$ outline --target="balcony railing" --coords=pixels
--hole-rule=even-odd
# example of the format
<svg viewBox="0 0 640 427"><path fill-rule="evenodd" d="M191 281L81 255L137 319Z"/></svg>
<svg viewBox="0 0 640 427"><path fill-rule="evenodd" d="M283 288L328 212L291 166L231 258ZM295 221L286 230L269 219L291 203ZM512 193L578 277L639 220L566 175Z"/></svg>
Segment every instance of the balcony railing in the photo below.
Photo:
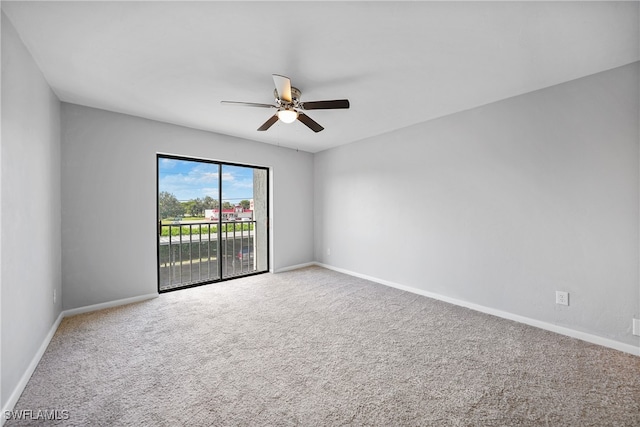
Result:
<svg viewBox="0 0 640 427"><path fill-rule="evenodd" d="M210 282L231 277L249 274L257 272L257 259L258 249L256 245L258 241L255 237L256 221L225 221L221 223L215 222L199 221L159 225L158 229L159 237L159 267L160 291L202 283Z"/></svg>

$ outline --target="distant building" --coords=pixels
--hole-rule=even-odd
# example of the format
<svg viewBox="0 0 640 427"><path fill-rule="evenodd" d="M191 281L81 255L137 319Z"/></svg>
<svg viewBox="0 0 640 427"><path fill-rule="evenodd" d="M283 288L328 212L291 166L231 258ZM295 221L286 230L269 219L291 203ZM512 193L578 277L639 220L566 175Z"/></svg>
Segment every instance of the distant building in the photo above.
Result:
<svg viewBox="0 0 640 427"><path fill-rule="evenodd" d="M222 221L234 221L238 220L251 221L253 220L253 209L245 209L239 205L231 209L222 209ZM211 221L216 221L219 219L220 211L219 209L205 209L205 217Z"/></svg>

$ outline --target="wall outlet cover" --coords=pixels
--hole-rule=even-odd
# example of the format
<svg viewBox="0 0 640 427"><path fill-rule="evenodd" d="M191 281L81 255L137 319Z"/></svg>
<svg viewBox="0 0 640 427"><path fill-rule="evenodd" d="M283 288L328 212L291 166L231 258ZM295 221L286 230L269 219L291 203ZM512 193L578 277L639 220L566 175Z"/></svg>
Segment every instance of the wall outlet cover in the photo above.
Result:
<svg viewBox="0 0 640 427"><path fill-rule="evenodd" d="M556 304L564 305L568 306L569 304L569 293L564 291L556 291Z"/></svg>
<svg viewBox="0 0 640 427"><path fill-rule="evenodd" d="M633 322L633 335L635 335L640 336L640 319L635 319L634 317Z"/></svg>

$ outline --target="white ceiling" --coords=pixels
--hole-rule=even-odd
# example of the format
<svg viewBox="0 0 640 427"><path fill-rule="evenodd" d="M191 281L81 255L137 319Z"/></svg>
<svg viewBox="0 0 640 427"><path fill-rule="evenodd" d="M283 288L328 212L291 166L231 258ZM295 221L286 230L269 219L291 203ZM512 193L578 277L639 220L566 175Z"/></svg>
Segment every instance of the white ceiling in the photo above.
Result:
<svg viewBox="0 0 640 427"><path fill-rule="evenodd" d="M193 2L2 2L2 8L20 35L60 100L313 152L319 151L631 63L640 59L639 2ZM223 106L221 100L273 103L272 73L287 75L302 92L302 101L349 98L352 109L312 111L308 115L326 128L317 135L299 122L288 125L277 122L268 132L255 131L274 111L265 109Z"/></svg>

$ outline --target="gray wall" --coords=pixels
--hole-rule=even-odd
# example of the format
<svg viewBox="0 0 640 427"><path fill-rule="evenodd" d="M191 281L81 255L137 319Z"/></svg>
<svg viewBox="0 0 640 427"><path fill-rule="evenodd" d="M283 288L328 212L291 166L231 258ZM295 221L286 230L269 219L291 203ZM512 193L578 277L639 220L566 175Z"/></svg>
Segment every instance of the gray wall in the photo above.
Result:
<svg viewBox="0 0 640 427"><path fill-rule="evenodd" d="M62 103L62 267L64 310L157 292L156 247L156 152L271 167L271 270L313 261L313 158L311 154L116 113L69 104Z"/></svg>
<svg viewBox="0 0 640 427"><path fill-rule="evenodd" d="M319 153L315 157L315 255L318 262L367 276L638 346L640 340L631 333L632 316L640 316L639 253L639 87L639 67L638 63ZM555 305L555 289L570 292L570 307Z"/></svg>
<svg viewBox="0 0 640 427"><path fill-rule="evenodd" d="M3 408L61 312L60 162L60 103L48 85L8 19L2 13L2 98L2 131L0 187L1 209L1 342L1 392L0 401ZM58 300L53 302L54 289Z"/></svg>

